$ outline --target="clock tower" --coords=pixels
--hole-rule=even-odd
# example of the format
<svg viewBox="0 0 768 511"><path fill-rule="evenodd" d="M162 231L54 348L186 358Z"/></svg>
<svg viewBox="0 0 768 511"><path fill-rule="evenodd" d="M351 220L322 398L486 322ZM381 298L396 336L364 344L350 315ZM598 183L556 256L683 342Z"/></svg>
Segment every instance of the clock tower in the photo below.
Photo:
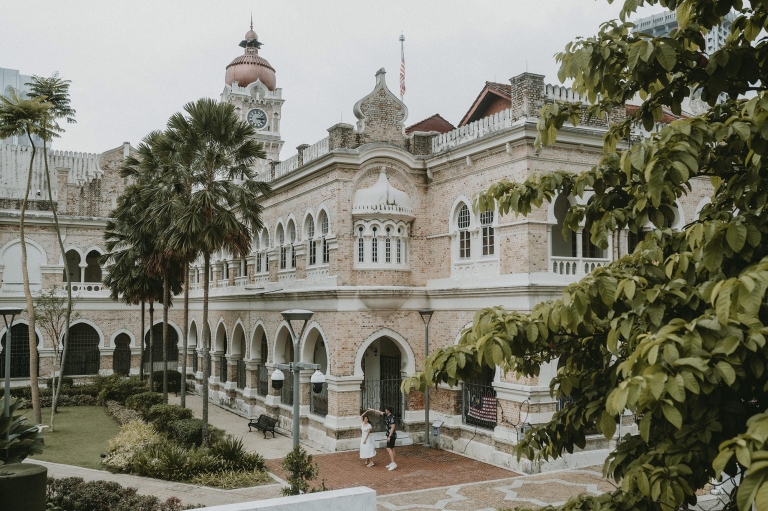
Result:
<svg viewBox="0 0 768 511"><path fill-rule="evenodd" d="M282 90L276 87L275 70L268 61L259 55L259 50L263 44L253 30L253 24L251 19L251 28L239 44L244 50L244 54L234 59L226 68L225 80L226 84L220 100L232 104L242 120L251 124L257 132L255 139L263 145L268 159L257 162L257 169L260 173L269 169L269 161L280 161L279 154L283 144L280 133L282 98Z"/></svg>

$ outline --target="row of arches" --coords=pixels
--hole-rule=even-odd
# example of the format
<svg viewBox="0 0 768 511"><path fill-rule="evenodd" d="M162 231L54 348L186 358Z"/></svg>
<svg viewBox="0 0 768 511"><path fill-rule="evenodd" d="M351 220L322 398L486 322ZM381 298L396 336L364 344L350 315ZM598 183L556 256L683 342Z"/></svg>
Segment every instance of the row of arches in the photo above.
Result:
<svg viewBox="0 0 768 511"><path fill-rule="evenodd" d="M65 255L70 275L70 280L77 291L82 286L87 289L87 284L91 284L91 290L101 290L102 272L100 258L103 252L101 248L93 246L85 250L72 246L68 246ZM2 282L4 289L12 291L22 291L21 244L20 239L15 239L5 244L0 250L0 267L2 267ZM42 280L42 268L48 265L48 256L42 246L32 239L26 239L27 251L27 264L29 280L34 290L39 290ZM62 269L61 282L66 282L66 276Z"/></svg>

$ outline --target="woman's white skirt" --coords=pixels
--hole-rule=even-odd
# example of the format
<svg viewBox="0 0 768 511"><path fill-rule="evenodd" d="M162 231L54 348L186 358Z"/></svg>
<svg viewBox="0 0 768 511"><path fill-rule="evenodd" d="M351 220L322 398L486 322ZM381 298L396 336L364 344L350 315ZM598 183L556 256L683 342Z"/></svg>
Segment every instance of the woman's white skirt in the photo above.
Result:
<svg viewBox="0 0 768 511"><path fill-rule="evenodd" d="M361 438L360 453L360 459L366 459L370 458L375 457L376 451L373 443L373 439L369 436L367 442L363 443L363 440Z"/></svg>

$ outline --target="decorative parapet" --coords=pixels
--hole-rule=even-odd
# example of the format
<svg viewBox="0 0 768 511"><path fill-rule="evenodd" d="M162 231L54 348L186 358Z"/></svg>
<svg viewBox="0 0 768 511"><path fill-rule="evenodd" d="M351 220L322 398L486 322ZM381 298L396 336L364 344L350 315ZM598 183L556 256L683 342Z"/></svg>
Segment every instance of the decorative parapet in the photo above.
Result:
<svg viewBox="0 0 768 511"><path fill-rule="evenodd" d="M99 166L100 155L95 153L89 153L55 150L48 150L48 162L52 183L54 182L53 199L57 200L58 195L55 183L57 179L55 172L59 170L68 170L66 182L71 185L80 186L103 176L103 171ZM0 198L23 199L26 189L26 184L31 154L31 147L5 144L0 146ZM45 165L42 149L38 149L32 166L32 179L31 198L48 200L45 172ZM39 190L40 196L36 197Z"/></svg>
<svg viewBox="0 0 768 511"><path fill-rule="evenodd" d="M327 137L308 147L303 150L303 162L306 166L306 164L319 158L329 152L329 137Z"/></svg>
<svg viewBox="0 0 768 511"><path fill-rule="evenodd" d="M369 214L379 214L383 213L392 214L393 217L409 217L414 218L412 207L408 207L386 204L376 204L378 205L358 206L354 206L352 209L352 213L353 217L366 215Z"/></svg>
<svg viewBox="0 0 768 511"><path fill-rule="evenodd" d="M574 92L571 88L557 85L545 84L545 99L553 101L575 102L586 101L580 94Z"/></svg>
<svg viewBox="0 0 768 511"><path fill-rule="evenodd" d="M485 118L473 122L449 132L435 136L432 140L432 153L438 153L465 143L471 142L488 134L500 131L511 127L514 120L512 113L512 109L507 109Z"/></svg>

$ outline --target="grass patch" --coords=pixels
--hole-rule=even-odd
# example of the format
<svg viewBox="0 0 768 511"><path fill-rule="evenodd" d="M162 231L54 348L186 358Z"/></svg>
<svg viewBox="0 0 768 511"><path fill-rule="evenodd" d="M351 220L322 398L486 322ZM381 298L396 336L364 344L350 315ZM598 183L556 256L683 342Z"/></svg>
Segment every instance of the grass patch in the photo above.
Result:
<svg viewBox="0 0 768 511"><path fill-rule="evenodd" d="M104 407L97 406L60 407L55 420L56 431L44 430L45 452L32 457L38 460L66 464L95 469L102 469L101 462L101 454L107 452L107 442L119 433L119 428L107 413ZM50 417L50 408L42 408L43 423L49 423ZM29 419L33 417L31 409L25 414Z"/></svg>

